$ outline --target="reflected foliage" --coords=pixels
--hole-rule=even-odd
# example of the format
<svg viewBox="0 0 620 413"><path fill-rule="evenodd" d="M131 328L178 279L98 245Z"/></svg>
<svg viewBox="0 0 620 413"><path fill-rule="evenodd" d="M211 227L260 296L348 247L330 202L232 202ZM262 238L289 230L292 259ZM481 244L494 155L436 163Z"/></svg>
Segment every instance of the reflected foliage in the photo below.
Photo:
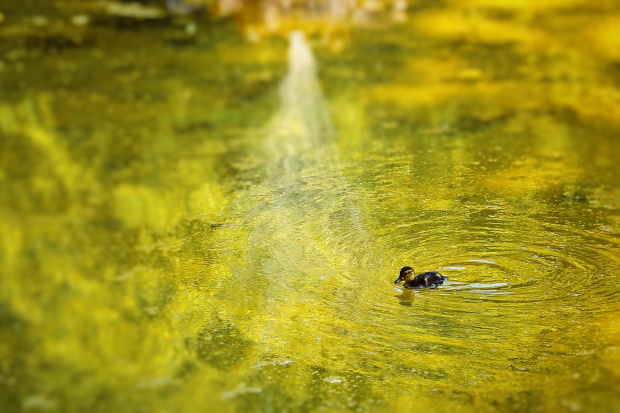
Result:
<svg viewBox="0 0 620 413"><path fill-rule="evenodd" d="M453 0L441 2L411 1L400 11L394 2L351 2L337 20L324 1L314 10L297 1L293 11L269 14L266 1L242 8L235 2L175 2L173 10L163 2L2 2L0 13L0 406L9 411L204 411L406 411L617 411L620 406L620 283L620 103L617 90L620 11L612 1L533 1ZM418 272L439 270L450 279L438 289L406 291L393 286L399 268L407 264ZM287 57L289 30L302 29L315 55L300 40L293 58ZM200 3L207 6L185 13L179 6Z"/></svg>

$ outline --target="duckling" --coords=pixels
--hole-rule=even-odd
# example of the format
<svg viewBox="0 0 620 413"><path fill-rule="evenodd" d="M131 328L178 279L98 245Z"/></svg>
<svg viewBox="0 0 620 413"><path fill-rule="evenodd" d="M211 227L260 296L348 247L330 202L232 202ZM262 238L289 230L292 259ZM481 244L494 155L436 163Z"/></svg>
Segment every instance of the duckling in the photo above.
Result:
<svg viewBox="0 0 620 413"><path fill-rule="evenodd" d="M408 266L401 268L399 278L394 283L396 284L404 281L404 287L411 289L421 287L435 287L442 284L448 278L437 272L425 272L416 276L413 269Z"/></svg>

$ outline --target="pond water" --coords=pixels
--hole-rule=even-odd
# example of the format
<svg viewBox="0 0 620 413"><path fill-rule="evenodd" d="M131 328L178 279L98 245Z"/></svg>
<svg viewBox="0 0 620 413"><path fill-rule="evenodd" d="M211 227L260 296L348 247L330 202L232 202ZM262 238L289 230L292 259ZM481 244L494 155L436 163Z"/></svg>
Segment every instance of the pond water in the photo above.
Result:
<svg viewBox="0 0 620 413"><path fill-rule="evenodd" d="M399 23L352 25L330 41L320 29L283 30L258 42L245 39L243 27L231 20L187 17L156 22L94 19L87 25L63 8L0 6L0 73L0 404L8 411L178 412L209 411L616 411L620 410L620 97L619 10L610 2L505 3L472 0L439 6L418 2ZM422 271L441 271L449 280L437 289L408 290L392 284L405 264Z"/></svg>

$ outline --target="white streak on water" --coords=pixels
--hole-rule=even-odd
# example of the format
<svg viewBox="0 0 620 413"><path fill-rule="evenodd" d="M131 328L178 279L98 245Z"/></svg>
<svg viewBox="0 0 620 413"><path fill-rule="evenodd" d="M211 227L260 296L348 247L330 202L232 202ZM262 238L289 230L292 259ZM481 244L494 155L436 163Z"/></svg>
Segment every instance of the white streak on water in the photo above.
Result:
<svg viewBox="0 0 620 413"><path fill-rule="evenodd" d="M332 129L331 123L317 76L317 67L311 50L302 32L291 32L290 39L288 57L289 70L279 89L281 103L279 112L274 118L269 130L267 143L270 154L275 161L285 164L287 171L296 163L300 163L299 157L324 145L325 139Z"/></svg>
<svg viewBox="0 0 620 413"><path fill-rule="evenodd" d="M469 259L468 262L486 263L489 264L496 264L495 261L491 260L477 259Z"/></svg>

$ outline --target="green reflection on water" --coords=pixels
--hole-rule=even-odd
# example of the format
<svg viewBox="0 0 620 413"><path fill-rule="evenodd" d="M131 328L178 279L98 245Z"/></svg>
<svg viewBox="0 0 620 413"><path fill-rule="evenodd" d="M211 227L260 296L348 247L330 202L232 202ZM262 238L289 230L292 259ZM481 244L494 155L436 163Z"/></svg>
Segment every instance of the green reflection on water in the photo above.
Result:
<svg viewBox="0 0 620 413"><path fill-rule="evenodd" d="M0 404L12 411L194 411L373 410L495 411L618 410L620 375L619 257L620 209L617 75L612 44L596 9L579 15L544 9L534 14L545 23L534 29L525 18L535 11L477 12L475 32L454 9L420 9L405 25L379 31L358 31L343 54L331 55L317 44L318 82L312 69L287 69L285 41L246 44L227 23L212 24L190 45L170 41L164 26L120 31L98 25L90 43L53 51L30 46L3 29L0 114L1 152ZM401 266L444 272L450 281L437 290L404 291L391 285ZM583 25L594 46L571 43L574 27Z"/></svg>

